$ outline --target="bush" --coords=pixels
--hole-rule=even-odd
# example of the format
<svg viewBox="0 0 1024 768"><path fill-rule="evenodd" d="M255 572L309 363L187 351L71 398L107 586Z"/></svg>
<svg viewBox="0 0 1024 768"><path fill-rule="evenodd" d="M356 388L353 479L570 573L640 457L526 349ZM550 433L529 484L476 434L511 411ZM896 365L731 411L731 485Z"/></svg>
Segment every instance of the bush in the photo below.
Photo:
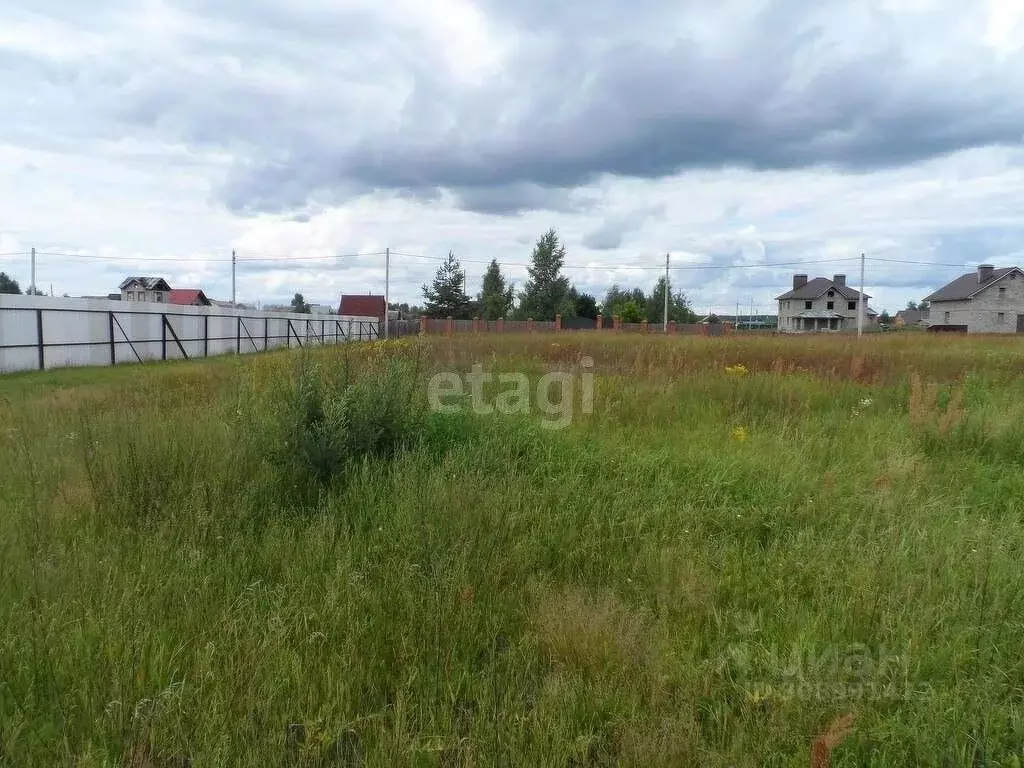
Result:
<svg viewBox="0 0 1024 768"><path fill-rule="evenodd" d="M421 432L424 418L423 400L416 396L418 373L416 365L408 360L392 359L384 362L382 370L368 372L353 383L346 360L340 367L329 369L305 363L290 388L283 393L283 405L273 416L268 458L280 475L284 491L293 499L308 503L324 488L343 482L354 464L369 458L388 458L416 441Z"/></svg>

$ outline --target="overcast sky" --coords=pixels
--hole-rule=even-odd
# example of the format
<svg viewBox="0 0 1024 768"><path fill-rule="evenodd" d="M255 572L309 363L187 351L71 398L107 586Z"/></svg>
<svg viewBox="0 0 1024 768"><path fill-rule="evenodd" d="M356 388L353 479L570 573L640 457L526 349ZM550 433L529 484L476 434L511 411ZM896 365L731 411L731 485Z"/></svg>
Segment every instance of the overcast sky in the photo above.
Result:
<svg viewBox="0 0 1024 768"><path fill-rule="evenodd" d="M668 251L676 265L718 267L674 272L673 282L701 308L729 311L739 302L768 310L796 271L858 279L857 255L948 265L1024 263L1024 0L562 0L92 0L7 0L0 9L0 254L29 250L95 257L39 256L36 282L58 294L108 293L128 274L164 275L175 287L201 287L214 298L230 298L230 252L238 249L238 300L285 301L298 289L311 301L335 303L341 292L384 292L383 256L330 256L396 250L392 263L392 299L414 302L449 248L466 261L470 291L476 293L486 260L497 258L521 285L533 240L554 226L566 241L568 272L579 288L602 296L611 283L650 288ZM868 262L867 290L875 308L893 311L939 287L965 268ZM29 284L28 258L0 256L0 269ZM754 268L753 264L808 261L801 267Z"/></svg>

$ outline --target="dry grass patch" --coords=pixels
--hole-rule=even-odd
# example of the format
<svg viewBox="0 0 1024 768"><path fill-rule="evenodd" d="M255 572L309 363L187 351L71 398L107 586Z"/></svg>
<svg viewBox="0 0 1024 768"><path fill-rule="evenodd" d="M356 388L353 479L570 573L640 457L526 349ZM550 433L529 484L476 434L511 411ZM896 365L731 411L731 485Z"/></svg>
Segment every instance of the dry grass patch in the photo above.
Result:
<svg viewBox="0 0 1024 768"><path fill-rule="evenodd" d="M532 586L534 598L534 621L541 643L554 663L594 673L609 669L623 670L647 667L655 658L652 642L652 619L648 611L629 606L610 590L593 593L576 586L553 586L539 583Z"/></svg>

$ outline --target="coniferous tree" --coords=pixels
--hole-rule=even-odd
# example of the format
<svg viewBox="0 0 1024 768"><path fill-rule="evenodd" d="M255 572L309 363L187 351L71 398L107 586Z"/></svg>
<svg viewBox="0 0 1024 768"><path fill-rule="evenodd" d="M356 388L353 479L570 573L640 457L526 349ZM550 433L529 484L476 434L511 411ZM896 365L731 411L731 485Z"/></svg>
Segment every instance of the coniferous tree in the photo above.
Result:
<svg viewBox="0 0 1024 768"><path fill-rule="evenodd" d="M481 292L478 298L478 306L482 317L487 320L494 320L504 317L512 308L514 297L514 287L507 283L496 260L492 260L484 275Z"/></svg>
<svg viewBox="0 0 1024 768"><path fill-rule="evenodd" d="M425 301L423 311L424 316L432 318L445 318L450 316L456 319L469 319L471 300L464 290L465 272L450 251L448 257L438 270L431 285L421 287Z"/></svg>
<svg viewBox="0 0 1024 768"><path fill-rule="evenodd" d="M538 320L553 320L556 314L570 312L568 304L570 287L568 278L561 274L565 258L565 249L555 229L549 229L537 242L531 257L532 265L528 268L529 278L520 297L520 315Z"/></svg>

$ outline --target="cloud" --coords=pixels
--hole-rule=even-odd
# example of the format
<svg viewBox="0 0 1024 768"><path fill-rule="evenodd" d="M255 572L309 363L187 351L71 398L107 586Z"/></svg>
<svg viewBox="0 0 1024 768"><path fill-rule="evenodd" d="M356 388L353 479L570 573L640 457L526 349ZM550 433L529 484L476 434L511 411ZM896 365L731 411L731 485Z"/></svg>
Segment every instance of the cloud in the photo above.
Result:
<svg viewBox="0 0 1024 768"><path fill-rule="evenodd" d="M622 245L625 236L638 231L643 228L649 218L663 216L665 212L665 204L646 208L638 209L625 214L606 218L599 227L583 237L582 244L589 249L598 251L619 249Z"/></svg>
<svg viewBox="0 0 1024 768"><path fill-rule="evenodd" d="M570 275L581 288L602 296L609 283L652 285L666 251L678 262L730 268L678 271L677 283L698 301L724 310L752 297L763 304L790 282L791 267L763 267L776 261L807 260L809 273L853 272L859 252L939 264L1021 259L1024 101L1020 18L1007 3L758 0L597 0L552 4L538 0L251 1L99 0L88 7L65 0L13 0L0 9L0 85L7 106L0 133L0 200L5 212L0 250L99 253L129 261L40 258L40 283L69 291L104 293L128 271L163 271L221 298L230 293L230 271L222 259L239 249L239 297L284 302L298 289L312 301L332 302L343 289L383 290L380 261L296 261L300 257L385 250L430 257L392 260L392 291L412 303L449 248L465 259L472 288L490 257L498 258L519 284L535 237L554 225L568 242ZM893 307L917 297L962 269L874 263L868 268L871 291ZM0 257L0 267L26 281L24 257Z"/></svg>
<svg viewBox="0 0 1024 768"><path fill-rule="evenodd" d="M960 40L964 28L980 23L981 16L948 3L933 14L909 15L854 1L826 5L807 2L769 3L757 14L710 12L705 4L652 2L642 4L602 2L582 25L578 15L549 14L533 4L488 3L501 33L517 41L502 74L469 87L425 69L434 59L414 52L410 69L396 77L406 98L400 103L382 103L372 122L328 133L304 125L274 139L272 160L262 147L234 168L224 201L237 210L283 210L309 197L343 201L365 190L450 190L471 209L509 213L537 206L536 190L584 187L607 175L647 179L666 178L684 170L735 167L766 170L830 167L859 172L898 167L968 148L1020 144L1024 122L1024 99L1013 85L1024 78L1021 56L1001 57L983 44ZM304 97L263 92L257 97L277 111ZM244 111L252 96L240 90L231 101ZM586 36L595 24L604 24L604 34L593 39ZM414 50L430 41L409 37ZM935 46L943 46L944 57L933 56Z"/></svg>

